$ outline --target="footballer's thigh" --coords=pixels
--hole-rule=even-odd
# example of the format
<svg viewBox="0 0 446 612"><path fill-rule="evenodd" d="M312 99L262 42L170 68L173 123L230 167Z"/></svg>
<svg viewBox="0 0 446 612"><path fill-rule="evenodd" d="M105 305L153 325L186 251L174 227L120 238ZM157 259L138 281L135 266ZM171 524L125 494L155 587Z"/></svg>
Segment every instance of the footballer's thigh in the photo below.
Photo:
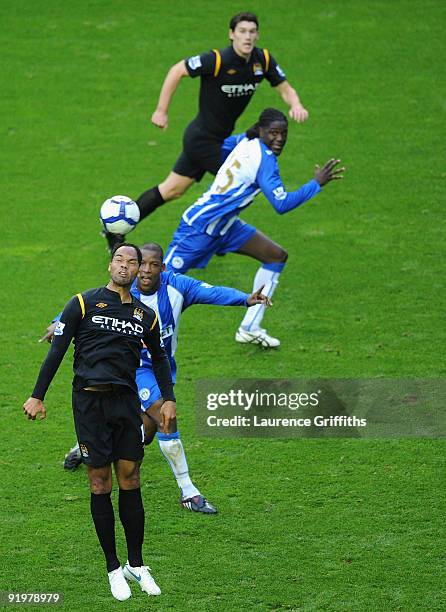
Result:
<svg viewBox="0 0 446 612"><path fill-rule="evenodd" d="M256 230L255 234L244 243L237 251L238 253L252 257L263 263L282 263L286 262L288 255L287 251L282 247L258 230Z"/></svg>

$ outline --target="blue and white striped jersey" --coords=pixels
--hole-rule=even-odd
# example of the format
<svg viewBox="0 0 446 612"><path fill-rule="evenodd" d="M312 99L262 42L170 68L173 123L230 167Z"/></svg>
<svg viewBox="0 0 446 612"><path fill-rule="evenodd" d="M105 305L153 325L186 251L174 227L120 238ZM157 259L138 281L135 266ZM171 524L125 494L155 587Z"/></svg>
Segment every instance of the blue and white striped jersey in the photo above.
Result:
<svg viewBox="0 0 446 612"><path fill-rule="evenodd" d="M251 204L258 193L262 192L278 213L282 214L292 210L318 193L320 189L318 182L314 179L303 185L300 189L287 193L280 176L277 158L271 150L257 138L249 140L245 137L237 145L238 135L227 138L222 147L222 157L226 154L231 146L236 146L225 160L208 191L185 211L182 218L185 223L197 230L212 236L223 236L236 220L242 210Z"/></svg>
<svg viewBox="0 0 446 612"><path fill-rule="evenodd" d="M150 306L158 315L161 337L167 354L172 363L174 360L174 355L177 347L180 316L185 309L194 304L233 305L245 305L249 295L233 288L218 286L213 286L185 275L175 273L170 271L160 273L160 285L157 291L150 295L144 294L139 291L135 280L130 292L144 304ZM151 358L146 348L141 353L141 366L151 367Z"/></svg>

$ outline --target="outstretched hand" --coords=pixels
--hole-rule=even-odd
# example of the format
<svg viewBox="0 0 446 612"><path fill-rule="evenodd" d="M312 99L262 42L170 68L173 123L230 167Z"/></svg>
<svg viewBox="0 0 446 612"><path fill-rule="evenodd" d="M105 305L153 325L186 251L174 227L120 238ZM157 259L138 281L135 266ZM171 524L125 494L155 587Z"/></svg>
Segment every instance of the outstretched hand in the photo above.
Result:
<svg viewBox="0 0 446 612"><path fill-rule="evenodd" d="M341 160L337 159L330 159L321 169L319 165L315 165L315 179L321 187L333 180L338 180L343 178L342 174L345 170L345 167L337 168L337 166Z"/></svg>
<svg viewBox="0 0 446 612"><path fill-rule="evenodd" d="M257 291L253 293L247 298L247 302L248 306L252 306L258 304L263 304L268 307L273 305L270 298L262 293L265 285L262 285Z"/></svg>

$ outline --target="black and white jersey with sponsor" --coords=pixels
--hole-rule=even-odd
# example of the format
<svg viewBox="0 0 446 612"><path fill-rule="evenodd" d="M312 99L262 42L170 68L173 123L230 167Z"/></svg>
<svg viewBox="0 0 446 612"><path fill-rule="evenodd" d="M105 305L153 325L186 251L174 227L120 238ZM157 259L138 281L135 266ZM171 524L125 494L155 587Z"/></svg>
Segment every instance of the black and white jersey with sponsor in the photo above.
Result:
<svg viewBox="0 0 446 612"><path fill-rule="evenodd" d="M55 330L50 352L42 368L32 397L42 398L72 339L74 343L74 376L73 385L75 389L102 384L124 385L136 391L135 374L140 362L140 352L143 345L149 346L153 361L161 364L159 371L162 378L160 387L164 387L163 398L169 399L174 397L170 378L170 366L160 338L160 332L156 313L133 296L129 303L122 303L119 293L103 287L76 294L65 306Z"/></svg>
<svg viewBox="0 0 446 612"><path fill-rule="evenodd" d="M236 54L232 45L222 50L213 50L203 54L190 57L185 60L187 70L191 77L201 77L199 104L199 112L194 121L211 134L224 138L232 133L236 121L247 106L261 81L266 78L272 86L276 86L285 81L286 76L274 58L267 49L254 48L248 61Z"/></svg>

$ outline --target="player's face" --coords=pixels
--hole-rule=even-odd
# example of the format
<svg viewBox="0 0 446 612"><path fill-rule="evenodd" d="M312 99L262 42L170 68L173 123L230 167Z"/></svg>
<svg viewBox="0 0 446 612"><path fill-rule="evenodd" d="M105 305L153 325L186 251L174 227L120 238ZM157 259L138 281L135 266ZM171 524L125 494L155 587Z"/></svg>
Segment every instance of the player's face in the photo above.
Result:
<svg viewBox="0 0 446 612"><path fill-rule="evenodd" d="M249 58L252 51L258 38L258 33L257 26L254 22L242 21L236 25L235 29L229 31L229 36L232 41L233 48L236 53L242 57Z"/></svg>
<svg viewBox="0 0 446 612"><path fill-rule="evenodd" d="M149 250L142 250L143 259L139 270L137 282L139 290L143 293L150 293L155 291L159 288L160 280L160 274L165 268L158 252Z"/></svg>
<svg viewBox="0 0 446 612"><path fill-rule="evenodd" d="M270 148L276 156L280 155L287 141L288 129L287 123L282 121L274 121L265 128L260 127L259 132L260 138L268 148Z"/></svg>
<svg viewBox="0 0 446 612"><path fill-rule="evenodd" d="M108 269L112 281L115 285L123 287L130 287L137 274L139 267L138 259L136 251L131 247L120 247L115 253L109 265Z"/></svg>

